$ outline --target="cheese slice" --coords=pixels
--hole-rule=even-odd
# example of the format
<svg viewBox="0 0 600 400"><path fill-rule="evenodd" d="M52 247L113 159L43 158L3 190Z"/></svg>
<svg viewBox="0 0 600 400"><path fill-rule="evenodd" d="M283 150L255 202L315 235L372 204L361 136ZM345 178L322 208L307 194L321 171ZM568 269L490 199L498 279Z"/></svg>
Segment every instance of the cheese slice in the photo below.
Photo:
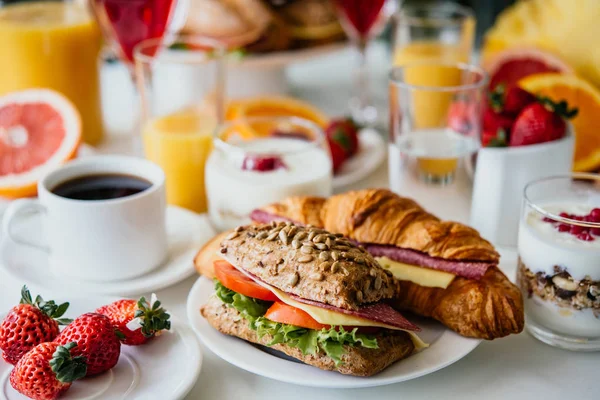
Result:
<svg viewBox="0 0 600 400"><path fill-rule="evenodd" d="M270 290L283 302L291 306L301 309L307 313L318 322L325 325L349 326L379 327L388 329L406 331L410 336L416 350L420 350L429 346L424 342L413 332L370 320L314 306L299 302L293 299L285 293L274 287L263 282L256 282Z"/></svg>
<svg viewBox="0 0 600 400"><path fill-rule="evenodd" d="M446 272L418 266L411 265L400 262L384 257L375 258L381 266L391 272L395 278L405 281L409 281L424 287L436 287L446 289L454 279L456 275Z"/></svg>

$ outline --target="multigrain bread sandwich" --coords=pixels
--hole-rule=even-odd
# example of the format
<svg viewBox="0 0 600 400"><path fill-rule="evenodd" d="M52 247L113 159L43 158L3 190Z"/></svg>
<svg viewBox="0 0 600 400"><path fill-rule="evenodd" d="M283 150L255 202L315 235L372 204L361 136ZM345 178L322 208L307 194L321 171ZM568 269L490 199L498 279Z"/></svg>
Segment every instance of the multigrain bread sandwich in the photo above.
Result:
<svg viewBox="0 0 600 400"><path fill-rule="evenodd" d="M390 191L381 189L370 189L344 193L327 199L311 197L293 197L279 203L267 206L252 213L252 219L259 223L274 221L291 221L298 224L311 224L335 233L340 233L354 242L360 244L376 258L378 262L400 280L401 289L395 299L394 304L397 308L435 319L462 335L475 338L492 339L521 332L524 324L523 303L520 291L506 277L498 268L499 255L491 244L482 238L476 230L456 222L442 221L427 212L411 199L401 197Z"/></svg>
<svg viewBox="0 0 600 400"><path fill-rule="evenodd" d="M254 343L269 346L305 363L319 368L357 376L368 376L376 374L395 362L426 346L415 333L421 330L384 301L396 296L399 290L399 283L389 272L380 267L366 251L338 235L334 235L320 229L281 222L243 227L238 227L221 242L219 253L222 259L214 262L216 292L201 309L201 313L214 328L225 334L235 336Z"/></svg>

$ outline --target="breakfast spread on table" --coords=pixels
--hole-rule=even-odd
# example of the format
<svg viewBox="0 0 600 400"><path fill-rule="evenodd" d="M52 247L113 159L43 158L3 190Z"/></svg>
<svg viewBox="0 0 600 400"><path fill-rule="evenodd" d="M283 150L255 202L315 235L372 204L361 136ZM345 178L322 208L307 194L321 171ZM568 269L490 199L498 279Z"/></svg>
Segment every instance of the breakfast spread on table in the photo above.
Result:
<svg viewBox="0 0 600 400"><path fill-rule="evenodd" d="M540 342L563 349L585 352L600 350L600 100L600 52L588 44L598 31L599 4L586 0L521 0L503 9L482 37L475 25L482 12L455 2L399 2L395 0L142 0L28 1L0 1L0 200L0 294L22 286L20 303L0 297L5 314L0 315L0 391L7 399L112 398L177 399L186 397L197 381L203 362L202 351L212 351L208 369L221 362L285 383L326 388L354 388L397 383L427 375L464 358L485 340L510 344L523 330ZM386 42L387 112L371 97L368 44L383 32ZM119 139L105 134L107 108L118 110L136 128ZM285 67L313 57L323 61L286 75ZM179 283L177 288L159 295L169 306L169 313L154 293ZM28 287L48 294L57 301L32 296ZM187 321L177 320L184 295ZM345 58L351 50L358 56L354 66ZM131 101L121 95L131 85Z"/></svg>

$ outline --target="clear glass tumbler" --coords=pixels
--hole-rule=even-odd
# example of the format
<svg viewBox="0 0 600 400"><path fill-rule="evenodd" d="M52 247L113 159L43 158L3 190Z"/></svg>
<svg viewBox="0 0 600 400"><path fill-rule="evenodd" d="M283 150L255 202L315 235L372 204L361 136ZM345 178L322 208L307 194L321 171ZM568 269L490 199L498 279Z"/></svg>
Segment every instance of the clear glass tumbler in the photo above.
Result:
<svg viewBox="0 0 600 400"><path fill-rule="evenodd" d="M390 75L389 95L390 113L390 181L392 188L406 170L413 171L425 182L435 184L450 184L453 180L459 158L471 155L479 149L483 108L488 77L480 67L461 63L427 62L417 62L412 64L393 68Z"/></svg>
<svg viewBox="0 0 600 400"><path fill-rule="evenodd" d="M518 239L518 283L524 297L527 331L544 343L571 350L588 351L600 351L600 174L579 174L546 178L532 182L525 187Z"/></svg>
<svg viewBox="0 0 600 400"><path fill-rule="evenodd" d="M295 117L257 117L232 121L222 126L214 142L214 149L206 165L206 183L211 221L218 230L230 229L250 222L250 214L255 209L284 199L290 196L306 195L326 197L332 195L332 163L324 133L319 126L308 120Z"/></svg>
<svg viewBox="0 0 600 400"><path fill-rule="evenodd" d="M196 212L206 212L207 208L204 178L205 163L213 147L213 138L219 123L223 121L224 109L225 62L224 58L225 50L218 42L204 38L182 36L164 44L159 38L145 41L136 46L134 52L137 80L142 106L142 133L145 157L162 167L166 175L167 203L187 208Z"/></svg>

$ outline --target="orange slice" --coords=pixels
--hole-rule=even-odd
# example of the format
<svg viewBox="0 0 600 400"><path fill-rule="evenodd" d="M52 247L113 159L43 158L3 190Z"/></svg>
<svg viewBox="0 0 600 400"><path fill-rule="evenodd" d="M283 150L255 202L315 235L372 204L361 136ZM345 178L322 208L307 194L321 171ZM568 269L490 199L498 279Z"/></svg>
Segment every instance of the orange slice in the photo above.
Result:
<svg viewBox="0 0 600 400"><path fill-rule="evenodd" d="M585 80L573 75L568 75L549 73L529 76L518 82L521 87L531 92L549 97L555 101L566 100L570 107L576 107L580 110L578 114L572 121L575 137L574 171L592 171L600 168L600 136L597 131L600 124L600 91Z"/></svg>
<svg viewBox="0 0 600 400"><path fill-rule="evenodd" d="M68 160L75 156L81 139L81 122L79 114L74 105L65 97L59 93L45 89L33 89L13 93L0 97L0 196L15 198L35 195L37 191L37 181L46 174Z"/></svg>
<svg viewBox="0 0 600 400"><path fill-rule="evenodd" d="M233 100L228 104L225 117L227 121L240 120L255 117L280 117L293 116L303 118L311 121L324 128L328 123L328 117L318 109L309 103L293 98L281 96L263 96L250 98ZM237 124L237 133L247 137L251 137L257 135L261 135L261 132L257 132L250 128L244 129L242 124Z"/></svg>

